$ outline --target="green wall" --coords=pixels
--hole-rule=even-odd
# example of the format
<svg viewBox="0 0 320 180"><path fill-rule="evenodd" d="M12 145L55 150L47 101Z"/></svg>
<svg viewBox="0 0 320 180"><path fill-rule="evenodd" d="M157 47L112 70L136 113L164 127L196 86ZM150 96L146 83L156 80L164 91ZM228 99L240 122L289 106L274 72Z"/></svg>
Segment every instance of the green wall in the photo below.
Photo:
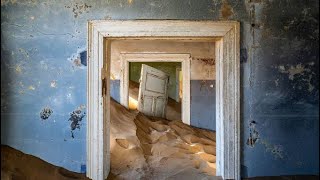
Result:
<svg viewBox="0 0 320 180"><path fill-rule="evenodd" d="M140 74L141 70L142 64L145 64L149 66L153 67L162 71L168 74L169 74L170 78L169 79L168 96L173 99L176 99L176 69L177 67L181 67L181 63L175 62L163 63L165 62L131 62L129 65L129 79L135 82L139 83Z"/></svg>

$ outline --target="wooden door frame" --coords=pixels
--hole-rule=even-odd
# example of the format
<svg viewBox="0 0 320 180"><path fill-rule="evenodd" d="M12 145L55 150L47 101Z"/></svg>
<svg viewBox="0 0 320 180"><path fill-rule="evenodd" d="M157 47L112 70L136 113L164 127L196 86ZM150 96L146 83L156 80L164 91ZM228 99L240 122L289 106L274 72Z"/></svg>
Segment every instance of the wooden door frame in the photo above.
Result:
<svg viewBox="0 0 320 180"><path fill-rule="evenodd" d="M190 65L191 55L188 53L131 53L121 52L120 55L121 68L120 75L120 104L128 108L129 104L129 63L132 62L180 62L183 74L183 77L186 79L183 82L183 96L181 106L182 114L182 121L186 124L190 125L190 72L191 70Z"/></svg>
<svg viewBox="0 0 320 180"><path fill-rule="evenodd" d="M110 171L110 82L111 41L115 39L175 39L216 39L216 125L217 129L216 136L217 151L216 164L217 168L216 175L220 176L224 179L240 179L240 54L240 23L235 21L207 21L167 20L94 20L88 22L88 53L87 96L87 177L96 180L101 180L106 178Z"/></svg>

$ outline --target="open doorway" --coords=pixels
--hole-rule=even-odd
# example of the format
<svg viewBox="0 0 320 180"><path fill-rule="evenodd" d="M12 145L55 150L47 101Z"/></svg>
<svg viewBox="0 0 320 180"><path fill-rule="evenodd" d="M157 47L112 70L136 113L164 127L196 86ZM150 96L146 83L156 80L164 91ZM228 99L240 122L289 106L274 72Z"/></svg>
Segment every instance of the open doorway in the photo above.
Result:
<svg viewBox="0 0 320 180"><path fill-rule="evenodd" d="M168 178L181 179L188 179L211 178L216 175L216 151L215 128L207 124L214 124L215 119L209 115L214 112L215 106L212 101L207 100L215 97L205 98L209 94L208 87L203 82L215 77L215 67L213 62L215 54L215 40L139 40L127 39L125 40L115 40L111 42L111 74L110 78L111 86L110 133L110 156L111 164L110 172L113 177L123 179L129 179L133 174L136 179L164 179Z"/></svg>
<svg viewBox="0 0 320 180"><path fill-rule="evenodd" d="M107 177L110 171L110 152L111 148L110 135L110 113L112 106L109 98L112 91L111 82L109 78L113 76L109 69L114 65L111 61L111 42L116 39L156 40L157 39L169 40L212 39L216 40L215 55L217 63L216 97L218 106L216 106L217 132L217 161L216 165L217 171L217 175L227 179L240 179L240 147L239 138L240 132L239 115L240 111L239 74L239 39L240 31L238 22L191 21L167 20L116 21L90 21L88 27L88 93L87 158L87 176L93 179L103 179ZM120 143L127 147L125 141L119 140ZM124 110L122 114L128 114ZM145 149L151 149L147 145ZM131 156L126 156L129 160Z"/></svg>

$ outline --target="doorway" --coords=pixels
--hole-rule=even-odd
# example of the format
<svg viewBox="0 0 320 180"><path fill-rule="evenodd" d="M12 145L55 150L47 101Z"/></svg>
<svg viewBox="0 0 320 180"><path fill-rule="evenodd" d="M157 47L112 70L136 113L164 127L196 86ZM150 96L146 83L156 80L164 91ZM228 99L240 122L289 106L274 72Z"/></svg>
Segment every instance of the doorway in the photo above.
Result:
<svg viewBox="0 0 320 180"><path fill-rule="evenodd" d="M181 120L186 124L190 125L190 67L190 54L164 53L121 53L121 64L120 87L120 103L125 107L129 108L130 97L129 94L129 81L130 83L129 77L130 63L143 63L141 62L149 63L153 63L157 62L162 64L163 63L175 63L176 67L178 63L180 65L184 79L182 86L182 90L183 88L185 93L182 94L182 101L180 102L181 106ZM138 103L131 97L132 103Z"/></svg>
<svg viewBox="0 0 320 180"><path fill-rule="evenodd" d="M239 23L234 21L228 22L202 21L162 20L146 20L122 21L104 20L102 21L89 21L88 26L88 92L87 99L88 109L87 132L87 176L92 179L104 179L108 176L110 169L109 129L110 125L110 98L110 59L111 41L117 39L172 39L216 39L216 98L217 105L216 107L217 133L217 175L225 179L240 179L240 85L240 66L239 57L240 47L239 38L240 32Z"/></svg>

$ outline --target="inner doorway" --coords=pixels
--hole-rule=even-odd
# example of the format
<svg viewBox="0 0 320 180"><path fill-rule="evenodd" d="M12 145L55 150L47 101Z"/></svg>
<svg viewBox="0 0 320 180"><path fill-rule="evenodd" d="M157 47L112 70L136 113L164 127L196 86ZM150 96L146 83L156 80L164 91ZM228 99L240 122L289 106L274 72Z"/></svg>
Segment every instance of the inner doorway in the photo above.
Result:
<svg viewBox="0 0 320 180"><path fill-rule="evenodd" d="M182 80L180 81L178 80L182 78L181 63L177 62L130 62L129 65L129 109L134 110L138 109L138 105L142 104L145 106L150 106L145 103L139 103L139 99L140 101L147 98L139 98L139 94L144 94L140 87L161 85L166 87L159 87L161 89L166 88L162 91L167 93L167 98L163 99L165 108L164 111L165 112L163 118L170 120L182 120L181 113L181 106L182 92L177 94L182 88ZM143 78L143 66L151 67L163 72L166 73L169 78L167 83L152 82L157 84L147 84L151 82L148 81L145 86L142 86L143 81L146 81ZM162 107L157 107L163 104L159 103L153 100L154 104L149 107L155 110ZM159 96L159 92L155 92L151 91L157 96ZM176 73L176 69L180 69L180 73ZM151 81L154 79L146 78L146 79ZM145 89L150 89L149 87Z"/></svg>
<svg viewBox="0 0 320 180"><path fill-rule="evenodd" d="M155 67L159 67L166 68L165 64L169 65L170 64L173 68L170 69L172 76L177 76L173 73L176 73L176 67L181 68L181 75L184 79L180 87L184 93L182 93L182 97L180 103L174 103L175 96L176 90L171 88L171 96L173 100L169 102L172 108L169 108L167 113L168 115L167 119L173 120L177 120L178 114L173 111L175 109L180 109L181 114L181 118L178 118L184 123L190 125L190 94L191 60L191 55L188 53L172 53L154 52L141 52L137 53L127 52L120 52L120 62L121 66L120 75L120 104L128 108L129 110L129 105L135 106L135 104L138 105L138 101L132 97L130 98L129 94L130 84L130 66L132 69L132 71L138 71L133 68L138 68L139 73L139 68L142 63L152 65L152 63ZM137 84L131 82L131 87L136 90ZM171 79L171 85L176 84L175 79ZM138 78L133 73L131 76L134 80ZM140 77L140 74L137 75Z"/></svg>

